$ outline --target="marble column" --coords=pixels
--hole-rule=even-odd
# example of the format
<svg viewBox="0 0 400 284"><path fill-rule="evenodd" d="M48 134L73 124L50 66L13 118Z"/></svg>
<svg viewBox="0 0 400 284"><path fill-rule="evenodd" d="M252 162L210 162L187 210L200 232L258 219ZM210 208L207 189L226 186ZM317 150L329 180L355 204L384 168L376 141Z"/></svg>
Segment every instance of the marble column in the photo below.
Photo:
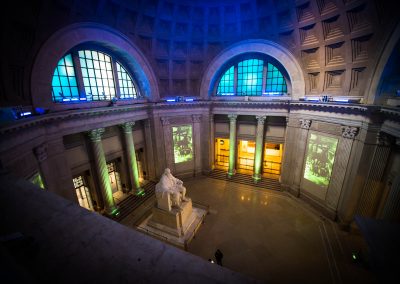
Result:
<svg viewBox="0 0 400 284"><path fill-rule="evenodd" d="M210 160L209 158L210 164L210 170L214 170L215 166L215 130L214 119L214 115L212 114L210 114L209 122L210 124Z"/></svg>
<svg viewBox="0 0 400 284"><path fill-rule="evenodd" d="M172 130L169 119L168 117L161 117L162 126L163 130L164 138L165 156L166 160L166 165L173 173L175 169L174 166L174 158L173 145L172 134Z"/></svg>
<svg viewBox="0 0 400 284"><path fill-rule="evenodd" d="M257 181L261 180L262 162L264 138L264 124L266 117L267 116L256 116L257 121L256 140L256 145L254 161L254 173L253 178L255 182L259 182Z"/></svg>
<svg viewBox="0 0 400 284"><path fill-rule="evenodd" d="M360 199L358 203L358 207L355 213L363 216L375 218L377 213L380 200L384 187L383 178L390 154L390 142L387 136L382 133L377 133L377 142L373 154L372 160L366 180L364 185Z"/></svg>
<svg viewBox="0 0 400 284"><path fill-rule="evenodd" d="M94 129L89 131L88 134L91 141L92 146L94 155L95 167L99 181L100 188L104 201L105 213L109 215L118 215L119 211L116 205L115 205L112 193L112 189L109 176L104 152L102 144L101 137L105 130L104 128Z"/></svg>
<svg viewBox="0 0 400 284"><path fill-rule="evenodd" d="M62 136L56 136L58 137L49 138L45 144L42 144L35 148L33 150L39 164L39 170L44 182L46 190L55 193L60 196L73 202L78 203L77 197L75 193L72 178L72 174L65 156L65 149Z"/></svg>
<svg viewBox="0 0 400 284"><path fill-rule="evenodd" d="M124 135L125 142L126 148L126 152L128 164L128 168L130 180L130 182L133 188L132 189L135 193L139 195L143 190L140 186L138 168L133 138L132 133L132 128L135 124L135 122L127 122L121 125Z"/></svg>
<svg viewBox="0 0 400 284"><path fill-rule="evenodd" d="M45 189L48 190L47 177L48 167L46 161L48 156L47 153L47 145L48 144L44 143L38 146L33 149L34 154L38 162L39 166L39 173L42 179L44 186Z"/></svg>
<svg viewBox="0 0 400 284"><path fill-rule="evenodd" d="M147 172L147 176L148 180L155 180L155 169L154 160L153 143L150 119L146 119L144 122L145 137L146 149L146 158Z"/></svg>
<svg viewBox="0 0 400 284"><path fill-rule="evenodd" d="M192 115L193 127L194 152L195 168L195 175L201 174L202 168L201 145L200 140L201 142L201 115Z"/></svg>
<svg viewBox="0 0 400 284"><path fill-rule="evenodd" d="M307 139L309 131L312 121L308 119L299 119L300 128L299 128L296 136L294 137L296 142L296 146L295 151L292 156L293 161L292 164L292 184L290 185L290 189L291 193L298 197L300 194L300 184L302 176L302 173L306 150L307 144Z"/></svg>
<svg viewBox="0 0 400 284"><path fill-rule="evenodd" d="M232 177L235 173L236 172L235 168L236 152L236 123L238 115L230 114L228 117L230 121L230 132L229 151L229 160L228 177Z"/></svg>

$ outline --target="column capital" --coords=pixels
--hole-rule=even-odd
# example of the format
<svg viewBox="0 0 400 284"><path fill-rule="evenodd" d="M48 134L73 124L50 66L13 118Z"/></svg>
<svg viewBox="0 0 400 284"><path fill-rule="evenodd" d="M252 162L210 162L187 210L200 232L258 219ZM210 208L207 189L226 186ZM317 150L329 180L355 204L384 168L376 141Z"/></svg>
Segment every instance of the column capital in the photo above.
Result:
<svg viewBox="0 0 400 284"><path fill-rule="evenodd" d="M105 131L105 129L103 128L97 128L99 129L95 129L88 131L88 135L92 142L94 142L101 141L101 137L102 135Z"/></svg>
<svg viewBox="0 0 400 284"><path fill-rule="evenodd" d="M299 119L300 124L300 128L307 129L307 130L310 129L310 128L312 121L307 119Z"/></svg>
<svg viewBox="0 0 400 284"><path fill-rule="evenodd" d="M358 133L359 128L357 127L346 126L342 126L342 136L343 138L354 139Z"/></svg>
<svg viewBox="0 0 400 284"><path fill-rule="evenodd" d="M256 116L256 117L258 124L264 124L266 119L266 116Z"/></svg>
<svg viewBox="0 0 400 284"><path fill-rule="evenodd" d="M161 121L163 126L168 125L170 125L169 117L161 117Z"/></svg>
<svg viewBox="0 0 400 284"><path fill-rule="evenodd" d="M120 126L123 130L125 133L129 133L132 132L132 128L135 124L135 122L126 122L120 125Z"/></svg>
<svg viewBox="0 0 400 284"><path fill-rule="evenodd" d="M238 116L237 114L229 114L228 117L230 121L231 122L235 122Z"/></svg>
<svg viewBox="0 0 400 284"><path fill-rule="evenodd" d="M378 145L385 146L390 146L392 144L394 139L392 137L387 134L383 132L378 132L377 135L377 141Z"/></svg>
<svg viewBox="0 0 400 284"><path fill-rule="evenodd" d="M201 121L201 119L202 115L192 115L192 121L195 123L200 123Z"/></svg>
<svg viewBox="0 0 400 284"><path fill-rule="evenodd" d="M33 151L35 156L39 162L42 162L47 159L47 143L44 143L34 148Z"/></svg>

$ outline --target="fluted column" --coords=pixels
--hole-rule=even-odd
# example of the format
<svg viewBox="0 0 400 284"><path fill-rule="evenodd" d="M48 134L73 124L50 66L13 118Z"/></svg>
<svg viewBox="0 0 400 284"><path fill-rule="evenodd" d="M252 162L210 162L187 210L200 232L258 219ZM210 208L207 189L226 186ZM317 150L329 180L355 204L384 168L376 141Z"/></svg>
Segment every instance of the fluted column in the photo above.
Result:
<svg viewBox="0 0 400 284"><path fill-rule="evenodd" d="M47 163L44 162L47 160L47 145L48 144L44 143L38 146L33 149L34 154L38 162L39 166L39 172L43 182L44 186L45 189L48 190L47 177L49 168L48 167Z"/></svg>
<svg viewBox="0 0 400 284"><path fill-rule="evenodd" d="M146 119L144 122L145 137L146 149L146 158L147 172L148 180L155 180L155 169L154 160L153 143L150 119Z"/></svg>
<svg viewBox="0 0 400 284"><path fill-rule="evenodd" d="M210 124L210 142L211 140L210 149L210 157L209 161L211 162L210 169L213 170L214 170L215 166L215 130L214 119L214 115L212 114L211 113L209 122Z"/></svg>
<svg viewBox="0 0 400 284"><path fill-rule="evenodd" d="M201 133L201 120L202 116L200 115L192 115L193 127L193 137L194 147L195 173L196 175L201 173L202 168L202 164L201 155L202 155L201 148L201 141L200 137Z"/></svg>
<svg viewBox="0 0 400 284"><path fill-rule="evenodd" d="M236 147L236 122L238 115L230 114L232 115L228 115L228 117L230 121L230 128L229 155L229 160L228 177L234 176L235 172L235 167Z"/></svg>
<svg viewBox="0 0 400 284"><path fill-rule="evenodd" d="M261 179L262 159L263 150L264 134L264 121L265 123L266 116L256 116L257 121L256 140L256 145L254 161L254 173L253 178L255 182L259 181Z"/></svg>
<svg viewBox="0 0 400 284"><path fill-rule="evenodd" d="M105 210L106 214L111 215L117 215L119 212L114 202L110 180L107 168L105 156L101 140L101 137L105 130L104 128L98 128L88 132L92 145L94 155L95 167L99 181L100 189L103 197Z"/></svg>
<svg viewBox="0 0 400 284"><path fill-rule="evenodd" d="M303 165L306 151L307 144L306 143L310 127L311 127L312 121L308 119L299 119L300 128L299 128L296 136L294 137L296 142L295 155L292 156L293 161L292 164L292 183L290 187L290 191L296 196L299 196L300 192L300 181L301 183Z"/></svg>
<svg viewBox="0 0 400 284"><path fill-rule="evenodd" d="M133 190L136 194L140 194L143 190L140 186L138 169L135 150L133 138L132 133L132 128L135 124L135 122L127 122L121 125L124 135L125 142L126 148L126 153L128 160L128 168L130 180Z"/></svg>
<svg viewBox="0 0 400 284"><path fill-rule="evenodd" d="M168 117L161 117L161 119L163 130L164 138L166 163L167 167L173 171L174 169L174 153L173 148L172 131L169 119Z"/></svg>

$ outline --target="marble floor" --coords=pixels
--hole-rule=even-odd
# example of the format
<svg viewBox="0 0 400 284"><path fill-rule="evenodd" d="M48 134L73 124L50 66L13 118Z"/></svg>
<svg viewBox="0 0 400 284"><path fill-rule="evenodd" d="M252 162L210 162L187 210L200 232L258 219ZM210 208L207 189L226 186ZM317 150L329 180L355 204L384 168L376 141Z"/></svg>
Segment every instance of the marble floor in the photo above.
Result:
<svg viewBox="0 0 400 284"><path fill-rule="evenodd" d="M350 234L339 229L336 223L326 219L306 203L283 192L264 190L250 186L203 177L183 181L187 191L187 195L195 202L210 205L210 211L195 237L189 245L188 251L205 259L215 259L214 253L218 247L223 253L223 266L235 271L243 273L264 283L375 283L374 275L362 265L352 261L351 252L365 248L361 237L355 233Z"/></svg>

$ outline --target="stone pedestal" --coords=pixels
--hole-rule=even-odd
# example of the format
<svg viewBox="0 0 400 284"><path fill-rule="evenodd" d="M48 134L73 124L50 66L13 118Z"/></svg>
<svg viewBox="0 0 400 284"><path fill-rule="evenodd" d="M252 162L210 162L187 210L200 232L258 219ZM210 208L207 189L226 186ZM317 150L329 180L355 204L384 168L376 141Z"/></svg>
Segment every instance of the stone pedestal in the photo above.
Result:
<svg viewBox="0 0 400 284"><path fill-rule="evenodd" d="M175 236L180 237L184 235L193 221L191 217L193 217L193 211L191 198L187 201L182 202L181 207L172 207L170 211L154 207L152 211L153 214L151 219L149 220L148 225L155 228Z"/></svg>

